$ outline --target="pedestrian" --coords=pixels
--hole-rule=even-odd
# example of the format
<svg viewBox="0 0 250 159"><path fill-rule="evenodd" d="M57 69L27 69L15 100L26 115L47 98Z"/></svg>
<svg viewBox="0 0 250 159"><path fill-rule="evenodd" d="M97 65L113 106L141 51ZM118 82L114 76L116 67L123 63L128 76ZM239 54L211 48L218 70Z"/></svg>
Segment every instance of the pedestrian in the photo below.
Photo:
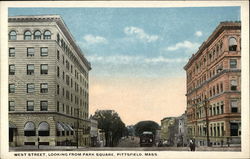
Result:
<svg viewBox="0 0 250 159"><path fill-rule="evenodd" d="M194 152L196 147L195 143L195 139L193 139L193 150Z"/></svg>
<svg viewBox="0 0 250 159"><path fill-rule="evenodd" d="M190 151L193 151L193 141L190 139L189 143Z"/></svg>

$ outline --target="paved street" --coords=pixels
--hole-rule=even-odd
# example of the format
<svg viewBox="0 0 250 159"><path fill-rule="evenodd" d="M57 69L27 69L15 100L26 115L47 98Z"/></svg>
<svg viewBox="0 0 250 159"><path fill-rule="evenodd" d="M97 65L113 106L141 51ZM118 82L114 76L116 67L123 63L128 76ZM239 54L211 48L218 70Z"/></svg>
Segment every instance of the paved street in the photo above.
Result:
<svg viewBox="0 0 250 159"><path fill-rule="evenodd" d="M121 139L121 140L117 147L79 147L78 149L74 146L53 146L55 147L49 146L40 146L39 150L38 150L37 146L26 146L20 147L10 148L10 151L58 151L58 150L63 151L190 151L189 147L143 147L139 147L139 138L135 136L133 140L130 136L129 138ZM241 151L241 147L240 146L222 147L210 147L203 146L199 147L196 147L196 151Z"/></svg>

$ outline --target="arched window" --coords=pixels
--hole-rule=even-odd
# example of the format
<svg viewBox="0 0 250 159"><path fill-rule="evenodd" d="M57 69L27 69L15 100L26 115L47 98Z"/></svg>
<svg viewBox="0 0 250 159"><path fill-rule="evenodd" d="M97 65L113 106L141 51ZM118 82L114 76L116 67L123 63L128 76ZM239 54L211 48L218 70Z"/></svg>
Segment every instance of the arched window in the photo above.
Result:
<svg viewBox="0 0 250 159"><path fill-rule="evenodd" d="M46 122L41 122L38 127L38 135L41 136L49 136L50 132L49 129L50 131L49 126L50 125Z"/></svg>
<svg viewBox="0 0 250 159"><path fill-rule="evenodd" d="M39 40L41 39L41 32L38 30L34 32L34 39Z"/></svg>
<svg viewBox="0 0 250 159"><path fill-rule="evenodd" d="M237 42L235 38L234 37L230 37L232 38L229 38L229 51L236 51L237 47Z"/></svg>
<svg viewBox="0 0 250 159"><path fill-rule="evenodd" d="M10 31L9 34L9 40L16 40L17 36L16 31L12 30L14 31Z"/></svg>
<svg viewBox="0 0 250 159"><path fill-rule="evenodd" d="M29 121L29 122L26 123L24 127L24 136L36 136L35 125L34 123Z"/></svg>
<svg viewBox="0 0 250 159"><path fill-rule="evenodd" d="M29 31L26 31L24 34L24 40L31 40L31 35L33 34Z"/></svg>
<svg viewBox="0 0 250 159"><path fill-rule="evenodd" d="M51 39L51 32L48 30L47 29L44 33L44 39Z"/></svg>

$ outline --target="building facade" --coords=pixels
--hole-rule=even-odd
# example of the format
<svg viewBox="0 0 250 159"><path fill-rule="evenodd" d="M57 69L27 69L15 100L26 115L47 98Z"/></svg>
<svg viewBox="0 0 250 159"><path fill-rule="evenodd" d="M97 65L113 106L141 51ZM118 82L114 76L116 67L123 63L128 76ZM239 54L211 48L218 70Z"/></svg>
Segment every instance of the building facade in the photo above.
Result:
<svg viewBox="0 0 250 159"><path fill-rule="evenodd" d="M175 117L167 117L161 120L161 130L160 132L161 140L166 141L169 143L170 143L172 132L171 127L174 127L175 121Z"/></svg>
<svg viewBox="0 0 250 159"><path fill-rule="evenodd" d="M176 135L177 133L176 138L176 145L179 146L184 146L188 145L187 134L187 120L185 112L184 114L183 114L180 116L176 118L178 127L177 130Z"/></svg>
<svg viewBox="0 0 250 159"><path fill-rule="evenodd" d="M241 65L241 22L221 22L207 40L201 45L199 49L189 60L185 66L186 74L187 117L188 135L189 138L195 138L197 145L206 145L209 143L213 145L234 144L241 144Z"/></svg>
<svg viewBox="0 0 250 159"><path fill-rule="evenodd" d="M76 43L70 32L60 16L56 15L49 16L21 16L9 17L8 21L9 37L8 45L9 49L9 135L9 140L10 146L35 145L50 145L54 146L69 145L80 145L85 146L90 144L90 122L88 118L89 106L88 92L89 92L88 76L91 66Z"/></svg>

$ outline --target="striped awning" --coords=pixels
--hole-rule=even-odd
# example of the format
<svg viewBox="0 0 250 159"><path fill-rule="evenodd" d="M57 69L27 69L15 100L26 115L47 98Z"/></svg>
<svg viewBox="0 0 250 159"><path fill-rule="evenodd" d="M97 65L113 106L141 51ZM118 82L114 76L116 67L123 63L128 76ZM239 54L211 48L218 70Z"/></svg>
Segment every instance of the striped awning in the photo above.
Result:
<svg viewBox="0 0 250 159"><path fill-rule="evenodd" d="M63 128L65 132L66 131L70 131L70 128L65 124L61 122L59 122Z"/></svg>
<svg viewBox="0 0 250 159"><path fill-rule="evenodd" d="M57 131L65 131L65 129L63 127L62 123L58 122L57 123Z"/></svg>
<svg viewBox="0 0 250 159"><path fill-rule="evenodd" d="M9 122L9 128L14 129L18 128L13 124L14 123Z"/></svg>
<svg viewBox="0 0 250 159"><path fill-rule="evenodd" d="M70 131L74 131L74 129L68 124L66 124L70 130Z"/></svg>
<svg viewBox="0 0 250 159"><path fill-rule="evenodd" d="M24 131L35 131L35 126L33 122L28 122L25 124Z"/></svg>
<svg viewBox="0 0 250 159"><path fill-rule="evenodd" d="M49 131L49 124L46 122L41 122L38 127L38 131Z"/></svg>

